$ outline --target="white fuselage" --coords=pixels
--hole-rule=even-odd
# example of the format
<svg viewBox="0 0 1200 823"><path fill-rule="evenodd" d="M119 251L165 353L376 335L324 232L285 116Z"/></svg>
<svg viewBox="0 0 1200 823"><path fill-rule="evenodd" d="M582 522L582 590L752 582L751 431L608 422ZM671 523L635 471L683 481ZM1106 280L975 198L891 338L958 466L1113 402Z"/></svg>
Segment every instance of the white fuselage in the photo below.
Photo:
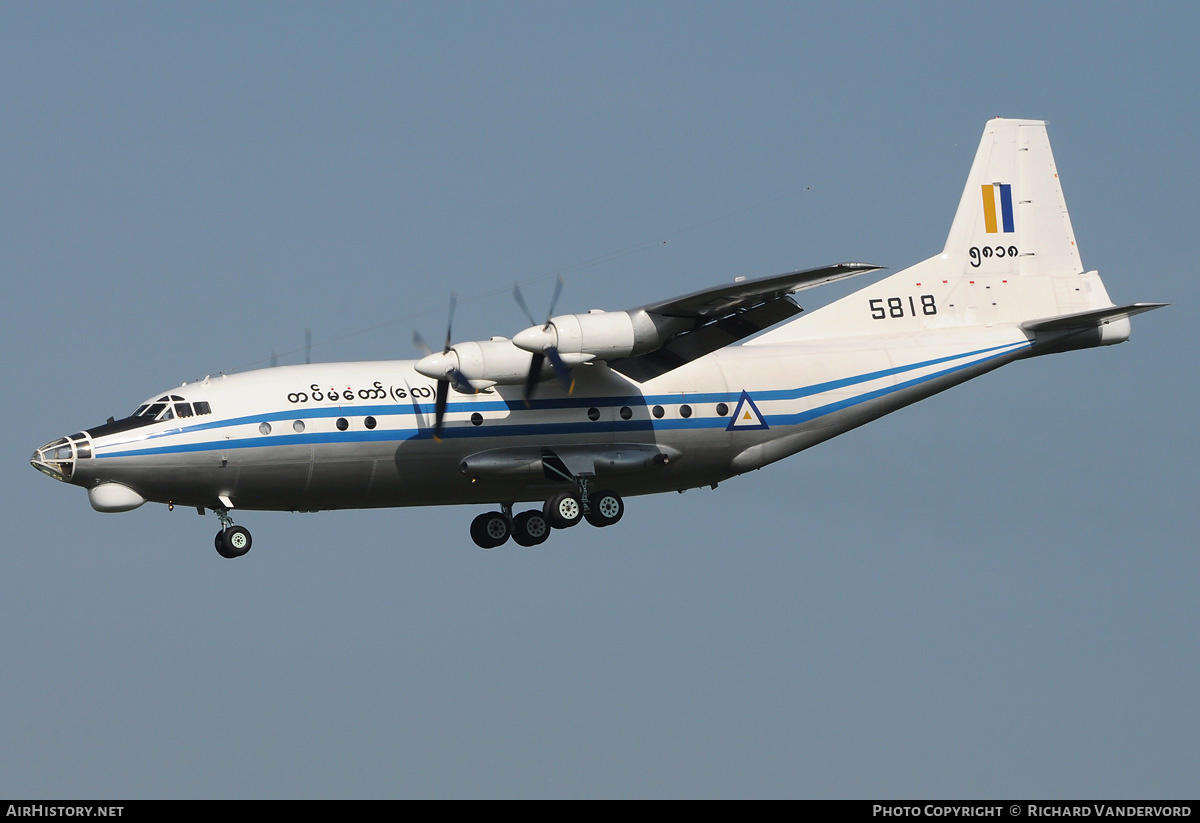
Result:
<svg viewBox="0 0 1200 823"><path fill-rule="evenodd" d="M88 438L91 456L76 458L70 482L89 487L111 482L129 487L147 500L212 508L224 498L240 509L301 510L470 503L511 503L544 499L559 483L539 472L512 471L511 476L468 477L460 464L469 456L492 450L602 448L607 444L655 446L673 459L633 470L596 464L596 480L626 496L706 486L777 460L1031 352L1030 338L1013 327L991 330L948 330L940 334L881 336L733 347L719 351L639 386L602 364L576 369L577 383L571 396L551 380L544 382L527 408L519 387L501 387L474 395L451 393L440 441L432 436L435 382L414 372L412 361L334 363L272 368L185 384L164 394L207 403L211 413L173 419Z"/></svg>

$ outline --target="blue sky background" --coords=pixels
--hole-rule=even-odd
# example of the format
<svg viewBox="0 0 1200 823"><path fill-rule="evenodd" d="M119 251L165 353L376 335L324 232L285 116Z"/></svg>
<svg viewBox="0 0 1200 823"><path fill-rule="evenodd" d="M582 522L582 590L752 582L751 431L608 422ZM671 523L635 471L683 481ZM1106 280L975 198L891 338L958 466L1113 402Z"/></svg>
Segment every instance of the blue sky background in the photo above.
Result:
<svg viewBox="0 0 1200 823"><path fill-rule="evenodd" d="M1192 4L962 3L8 3L0 31L0 258L4 281L0 598L0 796L56 798L349 797L532 797L1196 798L1199 725L1196 297L1198 16ZM566 277L560 311L627 308L733 279L857 259L899 269L940 251L986 118L1046 118L1085 266L1099 269L1114 301L1170 301L1174 306L1136 319L1130 344L1021 362L715 490L632 499L618 528L565 531L540 548L478 551L466 534L473 507L241 516L257 539L247 558L226 563L211 548L216 518L151 505L122 516L93 513L82 491L48 481L27 466L36 445L132 410L144 397L206 374L303 361L304 329L312 328L315 361L412 357L412 328L440 340L450 290L458 293L457 340L511 334L526 325L507 292L519 280L532 306L546 305L556 272Z"/></svg>

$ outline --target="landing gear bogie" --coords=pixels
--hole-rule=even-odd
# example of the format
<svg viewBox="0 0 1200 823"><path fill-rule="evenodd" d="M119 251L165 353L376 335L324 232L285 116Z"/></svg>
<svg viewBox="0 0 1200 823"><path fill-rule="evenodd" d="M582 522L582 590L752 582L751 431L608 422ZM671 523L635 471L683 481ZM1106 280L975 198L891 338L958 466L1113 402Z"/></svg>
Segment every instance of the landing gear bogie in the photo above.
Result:
<svg viewBox="0 0 1200 823"><path fill-rule="evenodd" d="M568 529L583 520L598 528L616 524L624 514L624 504L619 494L610 490L588 493L586 484L581 482L579 492L562 491L550 497L540 510L534 509L512 516L512 504L503 504L500 511L488 512L477 516L471 523L470 533L473 541L482 548L491 549L503 544L510 537L520 546L536 546L546 541L552 529Z"/></svg>

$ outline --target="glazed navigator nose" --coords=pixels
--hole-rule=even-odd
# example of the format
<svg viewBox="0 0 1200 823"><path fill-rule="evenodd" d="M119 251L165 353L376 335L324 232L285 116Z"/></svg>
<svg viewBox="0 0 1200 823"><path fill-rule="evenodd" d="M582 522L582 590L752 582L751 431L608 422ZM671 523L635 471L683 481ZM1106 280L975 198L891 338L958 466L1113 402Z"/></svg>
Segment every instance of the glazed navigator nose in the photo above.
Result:
<svg viewBox="0 0 1200 823"><path fill-rule="evenodd" d="M70 482L73 476L77 457L90 456L90 445L85 434L80 433L69 438L61 438L46 444L36 450L31 458L31 465L39 471L57 480L64 482Z"/></svg>

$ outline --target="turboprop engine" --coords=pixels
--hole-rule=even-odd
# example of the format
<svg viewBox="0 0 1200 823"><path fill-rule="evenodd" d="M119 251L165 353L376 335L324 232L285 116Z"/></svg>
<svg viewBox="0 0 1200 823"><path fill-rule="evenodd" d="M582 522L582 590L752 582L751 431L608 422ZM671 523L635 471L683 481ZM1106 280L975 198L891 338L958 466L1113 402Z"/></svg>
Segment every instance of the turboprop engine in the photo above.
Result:
<svg viewBox="0 0 1200 823"><path fill-rule="evenodd" d="M458 392L471 393L487 389L495 385L520 385L526 381L531 366L532 356L528 351L515 347L510 339L497 337L486 341L471 341L454 344L442 352L430 353L415 363L415 370L422 375L437 380L447 380Z"/></svg>
<svg viewBox="0 0 1200 823"><path fill-rule="evenodd" d="M659 348L674 335L695 325L693 320L652 315L644 310L607 312L594 309L585 314L571 314L552 317L545 324L532 326L515 335L511 341L514 346L536 355L555 351L564 363L574 366L597 359L606 360L639 355Z"/></svg>

